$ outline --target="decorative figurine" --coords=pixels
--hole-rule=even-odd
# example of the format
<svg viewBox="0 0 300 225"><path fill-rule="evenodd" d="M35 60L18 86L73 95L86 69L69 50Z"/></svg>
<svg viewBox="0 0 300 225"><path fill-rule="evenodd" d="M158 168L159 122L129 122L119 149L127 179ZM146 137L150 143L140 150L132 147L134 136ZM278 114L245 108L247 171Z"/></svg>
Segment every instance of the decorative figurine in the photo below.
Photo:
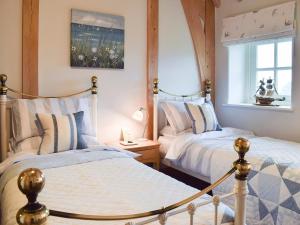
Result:
<svg viewBox="0 0 300 225"><path fill-rule="evenodd" d="M277 101L285 101L285 97L279 98L274 98L276 97L275 94L278 96L279 95L275 86L272 78L268 78L270 79L267 79L267 85L264 80L264 79L259 81L260 83L259 87L256 92L255 96L257 105L263 105L263 106L267 105L267 106L272 104L272 102Z"/></svg>

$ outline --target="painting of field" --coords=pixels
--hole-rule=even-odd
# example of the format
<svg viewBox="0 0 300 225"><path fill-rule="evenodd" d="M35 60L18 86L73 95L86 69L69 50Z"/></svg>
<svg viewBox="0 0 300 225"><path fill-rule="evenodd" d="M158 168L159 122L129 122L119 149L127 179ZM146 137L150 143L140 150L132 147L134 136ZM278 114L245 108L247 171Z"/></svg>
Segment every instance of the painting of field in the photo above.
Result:
<svg viewBox="0 0 300 225"><path fill-rule="evenodd" d="M102 68L117 69L124 69L124 17L101 13L84 11L80 10L72 9L71 36L71 66L74 67Z"/></svg>

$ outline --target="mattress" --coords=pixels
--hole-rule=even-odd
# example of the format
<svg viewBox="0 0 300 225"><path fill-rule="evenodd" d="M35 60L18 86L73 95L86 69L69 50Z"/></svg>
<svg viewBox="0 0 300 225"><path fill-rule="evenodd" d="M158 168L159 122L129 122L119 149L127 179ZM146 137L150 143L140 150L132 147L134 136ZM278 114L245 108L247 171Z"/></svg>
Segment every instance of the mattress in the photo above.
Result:
<svg viewBox="0 0 300 225"><path fill-rule="evenodd" d="M161 208L195 194L197 190L161 173L138 162L132 158L122 153L105 151L87 151L85 152L79 151L74 154L60 153L47 156L28 158L10 166L6 169L0 181L1 197L1 216L3 225L16 225L16 213L26 202L25 196L18 190L17 181L19 171L35 165L43 171L45 175L46 181L45 187L38 197L39 202L45 204L48 208L63 211L77 213L97 215L114 215L138 213ZM50 216L47 223L48 225L111 224L124 224L129 221L100 222L92 221L84 221L52 217ZM195 218L195 224L213 224L214 207L210 204L196 211ZM232 224L232 211L222 203L219 210L218 224ZM175 216L168 219L168 224L177 225L188 224L189 218L188 213L183 213ZM203 198L196 200L199 202L210 199L206 194ZM157 222L151 224L160 224Z"/></svg>

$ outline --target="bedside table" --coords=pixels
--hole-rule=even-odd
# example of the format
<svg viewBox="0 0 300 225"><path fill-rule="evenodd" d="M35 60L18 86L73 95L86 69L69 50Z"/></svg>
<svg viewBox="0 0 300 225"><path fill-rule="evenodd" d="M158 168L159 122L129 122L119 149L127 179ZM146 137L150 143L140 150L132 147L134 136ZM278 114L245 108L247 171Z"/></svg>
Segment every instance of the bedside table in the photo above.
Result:
<svg viewBox="0 0 300 225"><path fill-rule="evenodd" d="M111 146L119 147L128 151L134 152L139 154L142 155L136 158L139 162L147 164L148 163L152 163L154 168L157 170L159 170L160 166L160 157L159 148L160 144L157 142L151 140L147 140L145 141L141 141L137 143L139 144L128 146L123 145L118 142L112 143L108 143L108 145L113 145Z"/></svg>

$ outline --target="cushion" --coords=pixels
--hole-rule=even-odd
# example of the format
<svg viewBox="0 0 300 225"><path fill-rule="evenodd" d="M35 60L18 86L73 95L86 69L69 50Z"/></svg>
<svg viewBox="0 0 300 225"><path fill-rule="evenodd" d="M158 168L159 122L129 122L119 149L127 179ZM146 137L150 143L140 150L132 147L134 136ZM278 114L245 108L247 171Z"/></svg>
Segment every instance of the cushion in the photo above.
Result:
<svg viewBox="0 0 300 225"><path fill-rule="evenodd" d="M83 111L72 114L62 115L39 113L36 114L37 122L37 127L42 129L42 140L39 151L39 154L44 154L55 153L63 151L78 149L82 149L87 148L87 146L83 138L83 118L84 112Z"/></svg>
<svg viewBox="0 0 300 225"><path fill-rule="evenodd" d="M93 100L91 95L84 96L76 97L60 98L38 99L19 99L12 101L12 124L13 140L11 140L12 145L15 152L24 150L30 148L34 148L36 145L36 140L32 139L33 137L37 137L40 135L38 129L36 125L36 113L47 113L59 115L74 113L80 111L84 111L83 126L83 134L94 137L96 140L96 132L97 126L95 122L94 122L97 115L93 115ZM20 144L24 142L25 140L26 144ZM34 141L31 144L30 140Z"/></svg>
<svg viewBox="0 0 300 225"><path fill-rule="evenodd" d="M192 127L192 123L187 112L185 108L184 101L163 101L160 103L161 107L165 113L168 122L171 127L174 131L175 135L183 131ZM200 98L193 101L188 101L196 104L200 104L204 102L204 98Z"/></svg>
<svg viewBox="0 0 300 225"><path fill-rule="evenodd" d="M185 103L186 110L192 122L192 126L193 132L194 134L198 134L209 131L215 131L222 130L219 124L212 104L208 102L199 105L190 103Z"/></svg>

